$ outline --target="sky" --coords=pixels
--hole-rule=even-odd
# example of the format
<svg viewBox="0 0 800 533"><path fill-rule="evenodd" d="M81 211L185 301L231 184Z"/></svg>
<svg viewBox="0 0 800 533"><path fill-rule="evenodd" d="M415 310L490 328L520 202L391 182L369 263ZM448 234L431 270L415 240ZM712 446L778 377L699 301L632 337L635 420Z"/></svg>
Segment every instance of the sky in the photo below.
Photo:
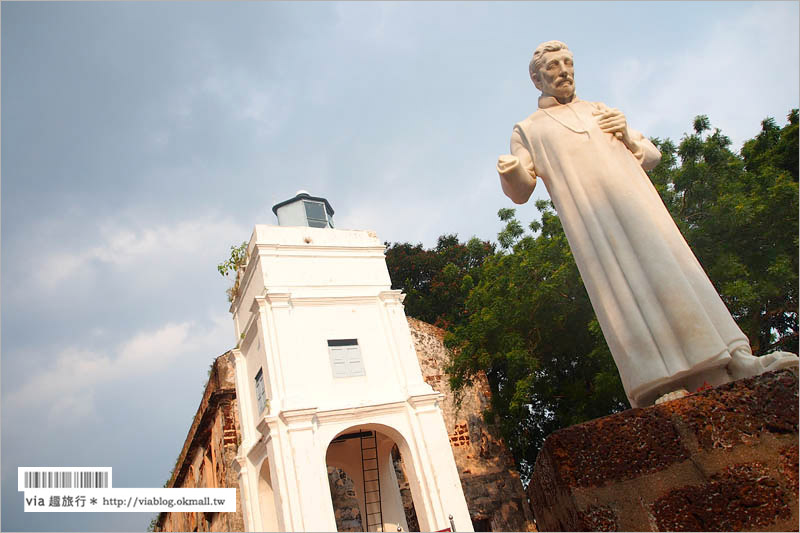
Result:
<svg viewBox="0 0 800 533"><path fill-rule="evenodd" d="M513 124L535 111L538 94L528 76L528 62L537 43L552 39L564 40L574 53L577 95L622 109L631 125L648 136L680 141L696 115L705 114L739 148L769 116L784 126L789 110L799 106L798 2L477 2L367 2L3 2L0 6L0 277L2 529L25 531L144 531L153 515L145 513L22 513L22 494L16 491L18 466L111 466L116 487L161 487L175 462L201 398L209 364L237 343L225 291L230 283L215 270L233 245L249 239L254 224L277 224L270 207L303 189L330 200L337 228L375 230L382 241L434 244L440 234L496 240L499 208L514 207L523 223L537 218L533 201L517 207L502 194L495 168L498 155L507 153ZM548 198L541 184L533 198Z"/></svg>

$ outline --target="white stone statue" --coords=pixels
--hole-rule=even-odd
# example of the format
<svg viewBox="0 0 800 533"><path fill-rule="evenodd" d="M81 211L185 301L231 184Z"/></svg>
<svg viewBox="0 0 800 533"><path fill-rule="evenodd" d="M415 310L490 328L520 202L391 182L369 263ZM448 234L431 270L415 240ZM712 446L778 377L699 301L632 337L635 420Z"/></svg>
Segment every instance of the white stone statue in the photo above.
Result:
<svg viewBox="0 0 800 533"><path fill-rule="evenodd" d="M500 155L497 165L503 192L517 204L526 202L536 186L537 176L542 179L556 208L581 275L633 408L651 405L656 399L678 397L705 384L714 385L797 364L798 358L783 351L754 358L748 340L734 320L682 236L645 172L655 167L662 156L655 146L639 132L629 127L624 113L600 103L580 100L575 93L573 55L564 43L549 40L536 48L529 69L534 85L542 92L536 112L514 125L510 145L511 155Z"/></svg>

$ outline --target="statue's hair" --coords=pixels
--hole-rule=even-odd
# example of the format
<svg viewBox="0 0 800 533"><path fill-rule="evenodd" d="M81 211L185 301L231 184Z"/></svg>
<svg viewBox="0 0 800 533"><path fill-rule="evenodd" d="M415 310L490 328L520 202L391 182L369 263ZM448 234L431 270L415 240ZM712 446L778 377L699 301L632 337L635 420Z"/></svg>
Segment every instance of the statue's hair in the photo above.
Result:
<svg viewBox="0 0 800 533"><path fill-rule="evenodd" d="M571 52L565 43L555 40L550 41L547 41L541 44L537 47L529 64L529 73L532 80L543 65L543 53L557 51L562 49Z"/></svg>

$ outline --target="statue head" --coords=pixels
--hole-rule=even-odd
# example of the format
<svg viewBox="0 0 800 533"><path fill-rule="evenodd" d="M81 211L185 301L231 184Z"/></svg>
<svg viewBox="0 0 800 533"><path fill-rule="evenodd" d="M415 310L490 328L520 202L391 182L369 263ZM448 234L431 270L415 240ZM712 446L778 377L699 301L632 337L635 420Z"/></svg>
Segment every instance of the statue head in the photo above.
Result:
<svg viewBox="0 0 800 533"><path fill-rule="evenodd" d="M573 62L572 53L564 42L554 40L542 43L535 50L529 65L530 76L536 88L542 91L543 96L553 96L562 103L567 103L573 98L575 91Z"/></svg>

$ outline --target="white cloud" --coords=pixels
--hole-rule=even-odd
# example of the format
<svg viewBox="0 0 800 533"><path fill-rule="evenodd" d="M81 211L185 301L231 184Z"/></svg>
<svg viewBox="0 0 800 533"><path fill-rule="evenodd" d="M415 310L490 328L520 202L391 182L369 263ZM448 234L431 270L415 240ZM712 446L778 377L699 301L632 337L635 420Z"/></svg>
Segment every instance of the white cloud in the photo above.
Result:
<svg viewBox="0 0 800 533"><path fill-rule="evenodd" d="M45 255L34 264L34 278L41 289L50 290L60 283L84 271L102 266L119 269L126 269L143 265L149 268L156 266L169 275L179 275L180 265L200 258L213 260L241 235L249 235L250 230L226 218L220 218L212 214L172 224L164 224L140 228L122 224L117 221L107 221L99 224L98 244L75 250L57 250Z"/></svg>
<svg viewBox="0 0 800 533"><path fill-rule="evenodd" d="M157 368L169 362L186 349L185 346L192 323L184 323L175 325L168 325L154 332L145 332L137 335L125 343L119 351L119 356L117 361L122 368L137 368L141 366L152 368Z"/></svg>
<svg viewBox="0 0 800 533"><path fill-rule="evenodd" d="M277 85L269 80L242 69L225 68L220 66L215 68L201 79L174 91L170 111L172 116L182 121L190 120L197 115L204 115L208 113L209 99L217 104L226 118L232 117L243 122L253 124L257 135L261 137L270 137L278 133L286 125L293 110L294 99L289 88L284 85ZM178 123L166 123L167 132L162 131L156 135L154 141L157 145L171 138L170 131L178 127Z"/></svg>
<svg viewBox="0 0 800 533"><path fill-rule="evenodd" d="M9 413L30 412L43 412L50 423L75 421L95 412L94 390L101 385L130 386L140 392L142 379L178 363L184 357L200 353L204 355L232 338L232 328L229 315L214 316L207 322L200 324L190 321L167 324L154 330L143 331L124 341L103 351L92 350L77 346L66 347L55 356L48 367L32 377L15 390L10 391L4 401Z"/></svg>

